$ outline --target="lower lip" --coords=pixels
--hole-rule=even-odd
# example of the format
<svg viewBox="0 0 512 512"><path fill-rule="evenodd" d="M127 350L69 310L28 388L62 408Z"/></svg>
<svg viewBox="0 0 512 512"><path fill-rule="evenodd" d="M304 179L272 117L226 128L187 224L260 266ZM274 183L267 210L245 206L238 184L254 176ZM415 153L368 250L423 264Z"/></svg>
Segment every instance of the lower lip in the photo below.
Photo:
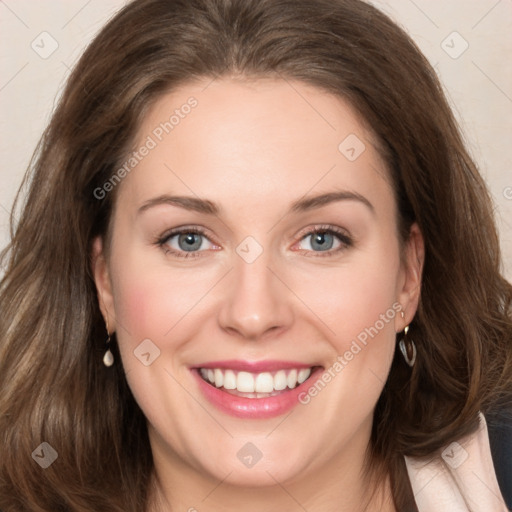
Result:
<svg viewBox="0 0 512 512"><path fill-rule="evenodd" d="M206 382L200 375L197 369L191 370L198 382L201 391L209 402L222 411L232 416L247 419L265 419L279 416L286 413L300 403L298 397L302 392L307 390L315 381L317 376L322 373L323 368L317 368L312 373L310 377L296 388L286 390L275 396L263 398L246 398L234 395L213 386Z"/></svg>

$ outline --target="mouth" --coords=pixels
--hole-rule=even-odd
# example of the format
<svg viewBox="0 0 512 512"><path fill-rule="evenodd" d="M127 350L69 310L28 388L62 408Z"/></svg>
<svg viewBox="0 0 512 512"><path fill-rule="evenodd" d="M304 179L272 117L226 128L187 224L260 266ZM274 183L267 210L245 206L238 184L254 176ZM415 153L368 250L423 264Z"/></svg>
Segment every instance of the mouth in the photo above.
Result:
<svg viewBox="0 0 512 512"><path fill-rule="evenodd" d="M314 378L321 374L323 367L318 365L309 366L298 363L273 362L251 363L234 361L221 363L210 363L191 369L197 379L201 390L208 401L225 413L239 417L258 419L276 416L283 414L299 403L298 395L312 384Z"/></svg>
<svg viewBox="0 0 512 512"><path fill-rule="evenodd" d="M316 367L304 368L282 369L276 371L255 373L218 368L200 368L199 373L204 381L226 392L236 396L240 396L252 399L257 398L265 398L278 395L288 390L294 389L310 378Z"/></svg>

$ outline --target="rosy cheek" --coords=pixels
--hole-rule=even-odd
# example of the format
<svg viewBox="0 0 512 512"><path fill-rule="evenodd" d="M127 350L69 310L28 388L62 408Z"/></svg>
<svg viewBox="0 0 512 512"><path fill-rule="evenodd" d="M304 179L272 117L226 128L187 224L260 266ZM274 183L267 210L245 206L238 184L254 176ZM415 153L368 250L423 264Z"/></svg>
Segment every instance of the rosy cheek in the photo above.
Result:
<svg viewBox="0 0 512 512"><path fill-rule="evenodd" d="M145 286L138 283L127 283L121 293L119 298L116 302L116 311L118 315L118 320L121 326L126 328L132 335L136 333L141 333L146 330L147 325L150 320L150 311L149 302L151 299L151 293Z"/></svg>
<svg viewBox="0 0 512 512"><path fill-rule="evenodd" d="M205 285L193 279L189 279L183 282L182 276L170 272L166 273L158 273L144 265L123 273L119 278L120 286L115 297L116 317L121 327L127 331L127 337L133 343L145 338L150 338L159 343L166 342L168 334L179 321L192 310L198 299L204 292Z"/></svg>
<svg viewBox="0 0 512 512"><path fill-rule="evenodd" d="M392 304L394 295L394 288L391 276L392 272L382 268L375 271L366 266L360 270L351 268L337 270L325 275L320 279L315 279L305 284L304 295L308 297L308 302L314 306L322 318L328 316L331 322L339 326L362 326L370 320L374 321ZM386 278L388 272L390 277Z"/></svg>
<svg viewBox="0 0 512 512"><path fill-rule="evenodd" d="M323 321L330 326L333 332L331 337L332 343L338 354L342 354L353 347L353 341L358 340L359 344L364 350L364 358L388 350L394 339L394 318L398 314L394 286L394 262L389 260L388 265L374 267L366 265L358 270L347 272L341 271L332 275L328 283L324 282L324 293L318 299L316 306ZM380 319L383 314L384 320Z"/></svg>

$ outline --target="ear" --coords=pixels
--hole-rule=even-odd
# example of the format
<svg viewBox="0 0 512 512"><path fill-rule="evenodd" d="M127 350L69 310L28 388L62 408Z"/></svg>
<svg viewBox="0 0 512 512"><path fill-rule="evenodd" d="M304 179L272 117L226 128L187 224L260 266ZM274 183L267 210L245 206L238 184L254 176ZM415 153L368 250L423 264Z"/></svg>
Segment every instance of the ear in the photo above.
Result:
<svg viewBox="0 0 512 512"><path fill-rule="evenodd" d="M396 332L401 332L412 320L417 310L420 298L422 275L425 257L424 240L423 236L417 224L413 223L410 230L409 237L405 243L402 261L402 268L400 274L398 294L398 301L401 305L404 313L404 318L399 315L396 316L395 328Z"/></svg>
<svg viewBox="0 0 512 512"><path fill-rule="evenodd" d="M103 247L103 241L100 236L93 241L92 254L92 265L93 277L96 285L99 305L110 334L116 330L114 301L111 281L108 264Z"/></svg>

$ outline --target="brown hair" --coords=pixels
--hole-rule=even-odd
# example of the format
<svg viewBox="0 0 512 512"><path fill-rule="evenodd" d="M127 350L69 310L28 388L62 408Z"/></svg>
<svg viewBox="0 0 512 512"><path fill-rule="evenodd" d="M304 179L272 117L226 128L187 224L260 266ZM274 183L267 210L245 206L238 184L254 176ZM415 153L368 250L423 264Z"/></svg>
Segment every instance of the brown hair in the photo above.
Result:
<svg viewBox="0 0 512 512"><path fill-rule="evenodd" d="M107 370L102 364L105 330L90 269L91 240L106 234L116 192L98 201L93 192L108 180L124 159L148 106L168 91L195 78L235 75L301 80L348 100L377 135L396 190L403 239L416 220L425 238L426 252L420 305L410 332L420 352L412 372L397 355L377 406L371 443L371 460L381 460L390 476L397 510L409 510L411 497L402 455L426 456L476 428L477 414L510 397L512 382L512 287L500 276L500 254L490 198L480 175L466 151L434 71L406 34L378 10L359 0L135 0L120 11L95 38L78 63L34 157L31 175L27 175L28 193L5 257L6 271L0 287L0 449L0 506L3 511L108 511L141 512L146 506L152 463L144 416L129 391L121 365ZM45 440L58 452L58 460L43 472L30 455Z"/></svg>

